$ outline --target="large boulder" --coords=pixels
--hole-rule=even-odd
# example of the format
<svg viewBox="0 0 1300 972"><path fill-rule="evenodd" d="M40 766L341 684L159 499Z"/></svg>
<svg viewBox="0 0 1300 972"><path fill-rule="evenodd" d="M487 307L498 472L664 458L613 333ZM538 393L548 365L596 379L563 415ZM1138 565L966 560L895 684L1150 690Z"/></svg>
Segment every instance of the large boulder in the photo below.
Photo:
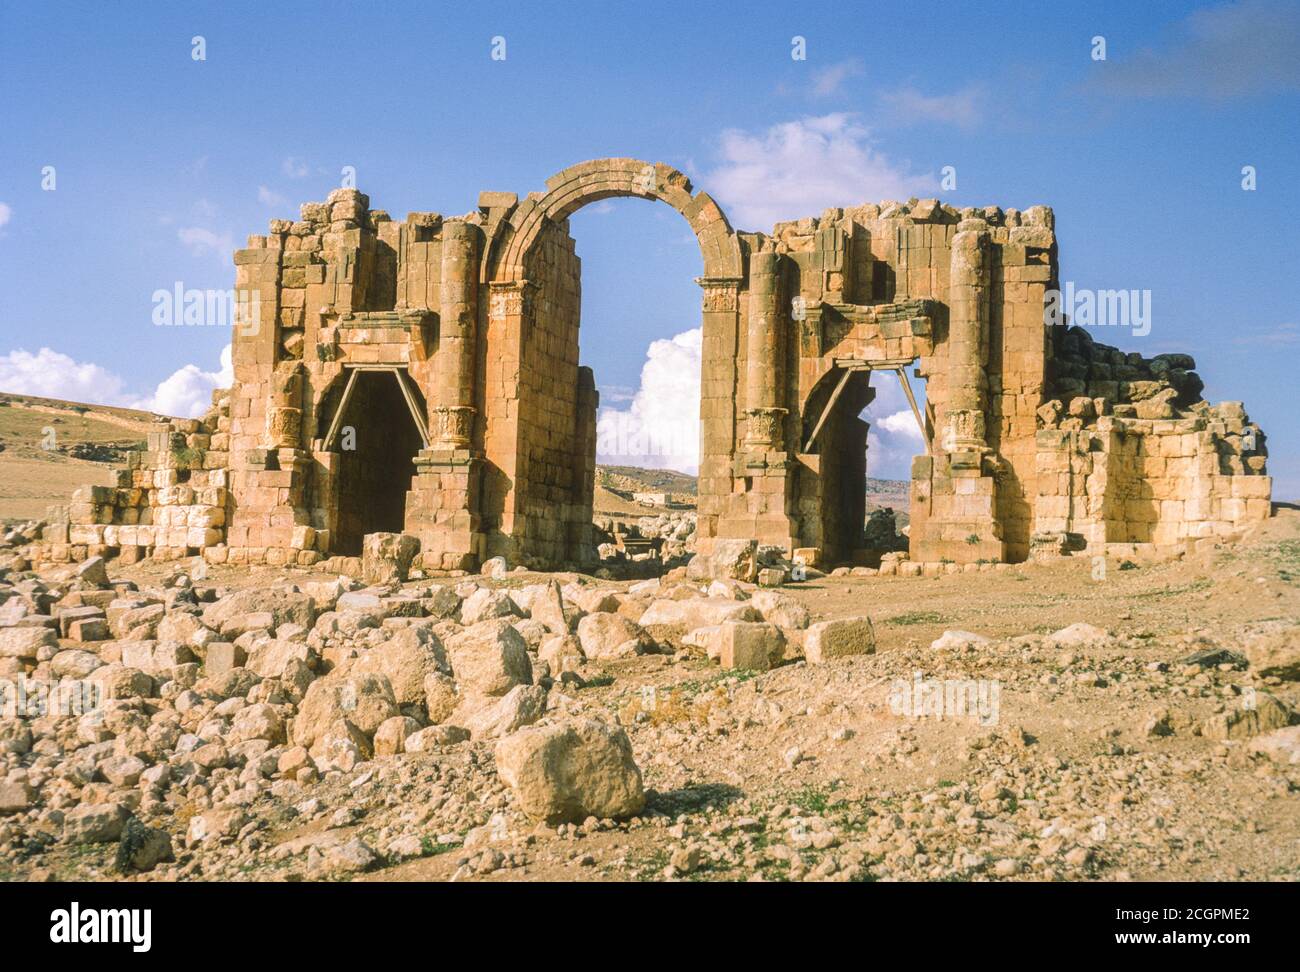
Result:
<svg viewBox="0 0 1300 972"><path fill-rule="evenodd" d="M454 676L462 694L495 697L503 696L516 686L532 684L532 669L524 640L505 617L474 624L449 640L447 648Z"/></svg>
<svg viewBox="0 0 1300 972"><path fill-rule="evenodd" d="M529 605L531 618L544 625L551 634L560 635L567 634L573 630L582 613L571 606L566 605L560 586L556 581L551 580L534 593Z"/></svg>
<svg viewBox="0 0 1300 972"><path fill-rule="evenodd" d="M479 588L463 601L460 608L461 614L461 623L467 627L496 618L521 616L518 606L506 591L489 588Z"/></svg>
<svg viewBox="0 0 1300 972"><path fill-rule="evenodd" d="M405 534L380 532L368 534L363 538L362 553L362 579L368 585L381 585L400 584L407 580L411 565L420 548L420 541L416 537Z"/></svg>
<svg viewBox="0 0 1300 972"><path fill-rule="evenodd" d="M661 626L680 626L689 630L701 627L721 624L726 621L757 621L763 619L750 603L721 598L694 598L685 599L661 599L653 601L640 616L639 622L642 627Z"/></svg>
<svg viewBox="0 0 1300 972"><path fill-rule="evenodd" d="M804 655L809 664L820 664L835 658L874 653L876 645L872 623L868 617L857 617L824 621L812 625L807 629L804 639Z"/></svg>
<svg viewBox="0 0 1300 972"><path fill-rule="evenodd" d="M722 668L765 671L783 658L785 645L785 638L780 628L768 622L746 622L728 621L719 626L711 637Z"/></svg>
<svg viewBox="0 0 1300 972"><path fill-rule="evenodd" d="M436 672L447 672L451 669L442 643L429 624L417 624L398 629L392 638L374 648L357 660L352 670L359 672L376 672L387 676L399 705L422 704L425 700L425 683L428 676Z"/></svg>
<svg viewBox="0 0 1300 972"><path fill-rule="evenodd" d="M41 648L58 649L58 636L50 627L33 627L0 628L0 658L14 658L31 662L35 661Z"/></svg>
<svg viewBox="0 0 1300 972"><path fill-rule="evenodd" d="M547 692L543 687L536 685L518 685L502 698L483 704L467 718L454 720L465 727L475 740L503 737L540 720L546 711Z"/></svg>
<svg viewBox="0 0 1300 972"><path fill-rule="evenodd" d="M204 626L223 632L227 622L235 622L240 616L252 614L270 614L269 630L273 630L283 624L292 623L311 629L316 617L316 608L314 600L306 594L281 588L259 588L255 587L237 592L210 604L204 608L202 619Z"/></svg>
<svg viewBox="0 0 1300 972"><path fill-rule="evenodd" d="M764 620L785 629L800 630L807 628L811 619L808 609L791 595L776 590L759 590L754 593L750 603L761 615Z"/></svg>
<svg viewBox="0 0 1300 972"><path fill-rule="evenodd" d="M730 579L752 582L756 579L759 567L758 546L756 540L730 539L714 539L710 555L697 554L688 565L688 575L693 579Z"/></svg>
<svg viewBox="0 0 1300 972"><path fill-rule="evenodd" d="M1257 691L1245 701L1241 708L1212 716L1202 724L1202 736L1218 740L1238 740L1250 738L1289 726L1293 719L1293 713L1288 705L1269 693Z"/></svg>
<svg viewBox="0 0 1300 972"><path fill-rule="evenodd" d="M1260 677L1275 677L1285 680L1300 680L1300 625L1292 625L1257 635L1245 645L1245 655L1250 665Z"/></svg>
<svg viewBox="0 0 1300 972"><path fill-rule="evenodd" d="M593 720L582 720L569 723L529 727L500 740L496 748L496 763L500 778L511 788L523 812L533 819L552 823L584 821L587 817L616 818L632 816L643 810L645 799L641 776L632 754L631 744L622 729Z"/></svg>
<svg viewBox="0 0 1300 972"><path fill-rule="evenodd" d="M354 727L367 737L371 736L385 720L399 714L392 688L386 676L372 673L331 674L312 682L305 695L293 724L293 742L310 750L317 741L327 735L336 723L344 722Z"/></svg>
<svg viewBox="0 0 1300 972"><path fill-rule="evenodd" d="M584 616L577 624L577 636L583 653L587 659L610 659L627 658L653 651L656 646L652 637L638 624L620 614L602 612Z"/></svg>

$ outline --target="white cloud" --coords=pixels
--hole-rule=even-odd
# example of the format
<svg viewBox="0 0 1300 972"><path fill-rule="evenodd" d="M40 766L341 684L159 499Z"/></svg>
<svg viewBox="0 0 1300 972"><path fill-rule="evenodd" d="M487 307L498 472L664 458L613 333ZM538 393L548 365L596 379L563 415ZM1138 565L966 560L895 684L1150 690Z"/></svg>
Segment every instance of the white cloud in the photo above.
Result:
<svg viewBox="0 0 1300 972"><path fill-rule="evenodd" d="M823 97L838 93L845 81L852 77L861 76L864 72L864 67L860 59L851 59L833 64L815 71L813 75L813 94Z"/></svg>
<svg viewBox="0 0 1300 972"><path fill-rule="evenodd" d="M193 255L200 256L211 253L223 258L229 257L234 248L233 236L229 232L219 233L207 227L192 226L180 228L177 233L179 241L189 248Z"/></svg>
<svg viewBox="0 0 1300 972"><path fill-rule="evenodd" d="M868 436L867 473L869 477L896 480L910 480L911 465L914 457L924 452L923 437L900 384L895 376L887 373L873 374L872 384L876 391L876 397L861 415L870 425ZM914 393L923 412L925 406L923 381L912 381Z"/></svg>
<svg viewBox="0 0 1300 972"><path fill-rule="evenodd" d="M231 386L233 379L230 345L221 354L219 371L207 373L194 364L186 365L161 382L151 394L144 396L131 393L120 376L94 363L79 362L67 355L43 346L34 354L23 349L14 350L0 357L0 391L18 394L140 409L178 417L199 417L210 407L212 390Z"/></svg>
<svg viewBox="0 0 1300 972"><path fill-rule="evenodd" d="M12 210L6 203L0 203L0 227L2 227L8 223L12 216Z"/></svg>
<svg viewBox="0 0 1300 972"><path fill-rule="evenodd" d="M1162 49L1143 49L1126 59L1114 43L1107 54L1114 60L1095 64L1093 73L1095 87L1110 93L1136 97L1180 96L1219 99L1300 91L1300 6L1275 0L1244 0L1240 2L1197 10L1180 23Z"/></svg>
<svg viewBox="0 0 1300 972"><path fill-rule="evenodd" d="M953 93L944 95L925 95L912 86L881 94L879 99L881 107L895 123L902 124L929 122L952 125L962 128L971 128L981 121L984 113L985 91L981 86L971 86Z"/></svg>
<svg viewBox="0 0 1300 972"><path fill-rule="evenodd" d="M911 439L917 442L923 442L922 436L914 415L909 408L885 416L877 420L876 427L905 439Z"/></svg>
<svg viewBox="0 0 1300 972"><path fill-rule="evenodd" d="M601 463L672 469L693 474L697 472L699 459L701 349L702 330L698 328L678 334L670 340L656 340L649 346L638 389L626 410L601 408L597 424L597 458Z"/></svg>
<svg viewBox="0 0 1300 972"><path fill-rule="evenodd" d="M297 179L303 178L310 174L310 167L304 160L291 156L284 159L282 166L282 172L290 178Z"/></svg>
<svg viewBox="0 0 1300 972"><path fill-rule="evenodd" d="M845 112L777 124L758 134L730 129L721 135L722 163L701 181L706 184L738 227L766 228L775 222L809 216L831 206L847 206L893 198L902 199L931 192L938 187L932 176L912 174L873 149L869 131Z"/></svg>
<svg viewBox="0 0 1300 972"><path fill-rule="evenodd" d="M151 397L134 406L163 414L184 417L199 417L211 406L212 390L229 387L233 382L231 347L227 345L220 356L220 370L207 373L194 364L188 364L179 369L159 384Z"/></svg>
<svg viewBox="0 0 1300 972"><path fill-rule="evenodd" d="M0 390L11 393L84 402L94 401L115 405L125 405L124 383L120 377L95 364L77 362L69 356L54 351L46 346L34 354L20 348L0 357Z"/></svg>
<svg viewBox="0 0 1300 972"><path fill-rule="evenodd" d="M288 205L288 200L283 196L264 185L258 186L258 201L269 208L282 208Z"/></svg>

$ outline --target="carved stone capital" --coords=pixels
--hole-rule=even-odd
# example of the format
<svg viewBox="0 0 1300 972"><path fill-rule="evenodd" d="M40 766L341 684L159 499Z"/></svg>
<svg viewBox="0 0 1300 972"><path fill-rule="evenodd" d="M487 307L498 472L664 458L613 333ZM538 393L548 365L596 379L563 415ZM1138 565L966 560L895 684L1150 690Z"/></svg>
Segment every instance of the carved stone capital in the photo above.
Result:
<svg viewBox="0 0 1300 972"><path fill-rule="evenodd" d="M430 431L432 439L431 447L435 449L463 449L470 445L475 409L467 406L435 406L430 411L433 427Z"/></svg>
<svg viewBox="0 0 1300 972"><path fill-rule="evenodd" d="M737 313L739 305L740 278L724 277L698 277L695 281L703 290L703 309L704 313L715 312Z"/></svg>
<svg viewBox="0 0 1300 972"><path fill-rule="evenodd" d="M489 283L489 315L492 320L503 320L507 318L527 316L531 311L531 303L537 287L526 280L495 282Z"/></svg>
<svg viewBox="0 0 1300 972"><path fill-rule="evenodd" d="M745 443L750 449L776 449L782 440L782 429L787 410L783 408L755 408L747 411L748 422Z"/></svg>

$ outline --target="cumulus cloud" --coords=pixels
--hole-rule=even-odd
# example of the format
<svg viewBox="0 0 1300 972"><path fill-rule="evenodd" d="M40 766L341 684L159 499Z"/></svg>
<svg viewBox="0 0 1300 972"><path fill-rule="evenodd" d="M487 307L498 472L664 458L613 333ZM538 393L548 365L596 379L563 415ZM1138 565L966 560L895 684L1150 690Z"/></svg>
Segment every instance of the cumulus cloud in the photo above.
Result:
<svg viewBox="0 0 1300 972"><path fill-rule="evenodd" d="M85 402L96 401L104 404L123 405L127 396L121 378L96 364L78 362L68 356L43 346L34 354L23 349L15 350L0 358L0 391L43 397Z"/></svg>
<svg viewBox="0 0 1300 972"><path fill-rule="evenodd" d="M232 349L228 344L221 353L219 371L207 372L193 364L187 364L162 381L150 397L133 407L181 417L199 417L211 406L212 393L215 389L229 387L233 382Z"/></svg>
<svg viewBox="0 0 1300 972"><path fill-rule="evenodd" d="M282 171L287 177L297 179L303 178L310 174L310 167L304 160L291 156L284 159L282 166Z"/></svg>
<svg viewBox="0 0 1300 972"><path fill-rule="evenodd" d="M20 348L0 357L0 391L18 394L139 409L177 417L199 417L210 407L212 390L230 386L233 381L231 350L228 344L221 354L219 370L210 373L192 364L187 364L162 381L149 395L131 393L122 377L97 364L78 361L67 355L42 346L35 354Z"/></svg>
<svg viewBox="0 0 1300 972"><path fill-rule="evenodd" d="M910 408L905 410L892 413L878 420L878 427L894 435L907 439L911 439L919 443L923 441L920 429Z"/></svg>
<svg viewBox="0 0 1300 972"><path fill-rule="evenodd" d="M2 227L10 221L12 216L12 210L7 204L0 202L0 227Z"/></svg>
<svg viewBox="0 0 1300 972"><path fill-rule="evenodd" d="M1113 43L1107 53L1115 59L1097 63L1092 74L1094 87L1107 93L1135 97L1184 96L1217 100L1300 91L1300 5L1274 0L1246 0L1194 11L1175 29L1162 48L1144 48L1126 60Z"/></svg>
<svg viewBox="0 0 1300 972"><path fill-rule="evenodd" d="M876 397L861 415L870 425L868 436L867 471L869 476L882 479L903 480L909 479L913 458L924 451L923 437L900 384L894 375L885 373L873 374L872 384L876 391ZM924 415L924 383L918 381L911 383L919 405Z"/></svg>
<svg viewBox="0 0 1300 972"><path fill-rule="evenodd" d="M597 458L601 463L677 470L693 474L698 472L700 433L701 328L695 328L668 339L651 342L641 374L640 385L627 409L601 408L597 423Z"/></svg>
<svg viewBox="0 0 1300 972"><path fill-rule="evenodd" d="M981 86L971 86L951 94L926 95L911 86L880 94L879 101L883 111L894 124L933 123L950 125L962 128L972 128L983 119L986 94Z"/></svg>
<svg viewBox="0 0 1300 972"><path fill-rule="evenodd" d="M191 226L178 229L177 235L181 243L188 247L193 255L202 256L209 253L225 258L234 250L233 236L228 232L219 233L207 227Z"/></svg>
<svg viewBox="0 0 1300 972"><path fill-rule="evenodd" d="M721 163L703 180L739 227L765 228L778 221L803 217L833 206L843 206L925 194L938 188L934 177L910 173L874 149L868 129L856 122L850 113L833 113L777 124L758 134L732 129L721 134Z"/></svg>

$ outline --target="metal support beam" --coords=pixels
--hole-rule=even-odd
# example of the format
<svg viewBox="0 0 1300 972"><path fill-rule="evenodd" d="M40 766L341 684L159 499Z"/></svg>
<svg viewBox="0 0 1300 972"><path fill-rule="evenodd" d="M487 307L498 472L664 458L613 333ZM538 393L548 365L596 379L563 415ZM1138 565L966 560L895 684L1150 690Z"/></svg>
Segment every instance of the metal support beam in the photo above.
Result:
<svg viewBox="0 0 1300 972"><path fill-rule="evenodd" d="M421 413L412 391L408 385L409 375L404 369L394 368L392 370L420 434L425 449L429 448L430 442L427 425L424 417Z"/></svg>
<svg viewBox="0 0 1300 972"><path fill-rule="evenodd" d="M927 455L933 455L932 438L927 429L927 425L920 411L904 367L899 367L895 369L910 406L926 447Z"/></svg>
<svg viewBox="0 0 1300 972"><path fill-rule="evenodd" d="M349 373L348 379L323 444L324 451L332 451L341 426L342 420L354 391L360 373L366 371L391 373L396 381L422 440L424 449L430 445L427 423L420 411L413 392L407 383L409 375L404 368L387 365L357 365L346 366Z"/></svg>
<svg viewBox="0 0 1300 972"><path fill-rule="evenodd" d="M346 409L354 390L359 370L353 369L350 373L346 384L323 444L324 451L333 451L333 446L339 432Z"/></svg>
<svg viewBox="0 0 1300 972"><path fill-rule="evenodd" d="M847 369L843 373L841 378L829 398L812 432L803 449L804 454L810 452L823 426L827 420L838 398L846 386L855 369Z"/></svg>

